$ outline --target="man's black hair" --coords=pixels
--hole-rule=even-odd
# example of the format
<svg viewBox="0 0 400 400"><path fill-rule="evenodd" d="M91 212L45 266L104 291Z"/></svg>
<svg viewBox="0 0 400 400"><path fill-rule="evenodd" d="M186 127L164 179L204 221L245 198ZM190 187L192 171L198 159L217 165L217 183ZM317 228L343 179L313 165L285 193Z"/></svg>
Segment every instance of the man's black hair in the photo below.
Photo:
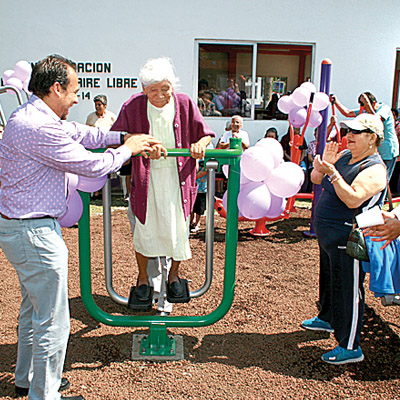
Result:
<svg viewBox="0 0 400 400"><path fill-rule="evenodd" d="M59 55L51 55L34 64L31 77L28 88L28 90L37 96L42 98L50 93L50 88L55 82L59 82L64 91L68 86L69 82L68 67L70 67L76 72L76 63Z"/></svg>

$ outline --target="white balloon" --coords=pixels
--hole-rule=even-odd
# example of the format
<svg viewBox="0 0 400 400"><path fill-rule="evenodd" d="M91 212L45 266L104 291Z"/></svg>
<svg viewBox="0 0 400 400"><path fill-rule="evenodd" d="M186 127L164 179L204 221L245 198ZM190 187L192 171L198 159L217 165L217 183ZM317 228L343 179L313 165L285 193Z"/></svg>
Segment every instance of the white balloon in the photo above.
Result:
<svg viewBox="0 0 400 400"><path fill-rule="evenodd" d="M237 200L238 207L240 212L248 219L252 220L256 220L266 216L271 204L271 197L270 193L265 185L260 182L252 182L248 184L241 186L239 194Z"/></svg>
<svg viewBox="0 0 400 400"><path fill-rule="evenodd" d="M30 76L29 78L23 81L23 89L26 93L31 94L31 93L28 88L29 86L30 80Z"/></svg>
<svg viewBox="0 0 400 400"><path fill-rule="evenodd" d="M315 93L317 90L315 86L312 82L305 82L301 84L300 87L304 87L308 89L311 93Z"/></svg>
<svg viewBox="0 0 400 400"><path fill-rule="evenodd" d="M272 173L264 182L272 194L279 197L283 197L288 198L293 196L298 193L303 183L305 178L304 173L300 166L294 163L290 162L284 162L272 171Z"/></svg>
<svg viewBox="0 0 400 400"><path fill-rule="evenodd" d="M303 87L298 87L300 88L296 88L292 95L293 99L293 102L298 106L302 107L308 105L310 99L311 93L307 88Z"/></svg>
<svg viewBox="0 0 400 400"><path fill-rule="evenodd" d="M6 70L2 75L2 79L5 86L7 81L7 80L12 77L14 76L15 72L14 70Z"/></svg>
<svg viewBox="0 0 400 400"><path fill-rule="evenodd" d="M319 93L315 93L313 103L313 107L312 105L313 110L320 111L321 111L328 107L329 103L330 103L329 98L329 97L326 93L322 92L317 92Z"/></svg>
<svg viewBox="0 0 400 400"><path fill-rule="evenodd" d="M292 108L297 107L294 103L293 100L292 96L285 95L280 98L277 105L279 110L283 113L288 114Z"/></svg>
<svg viewBox="0 0 400 400"><path fill-rule="evenodd" d="M19 79L15 77L10 77L6 82L6 86L12 86L18 90L20 92L22 90L23 86L23 84L20 79ZM12 92L11 90L10 92Z"/></svg>
<svg viewBox="0 0 400 400"><path fill-rule="evenodd" d="M22 61L17 62L14 68L15 73L15 77L19 78L22 82L23 81L27 79L31 76L32 68L28 61L20 60Z"/></svg>
<svg viewBox="0 0 400 400"><path fill-rule="evenodd" d="M267 178L271 173L274 167L274 162L271 154L266 149L261 146L253 146L244 152L241 158L240 164L242 173L244 174L246 178L252 181L260 182Z"/></svg>
<svg viewBox="0 0 400 400"><path fill-rule="evenodd" d="M273 138L263 138L256 143L256 146L258 146L262 147L268 151L268 152L271 156L274 162L274 168L276 168L281 162L283 158L283 154L284 154L282 146L279 142L279 141Z"/></svg>

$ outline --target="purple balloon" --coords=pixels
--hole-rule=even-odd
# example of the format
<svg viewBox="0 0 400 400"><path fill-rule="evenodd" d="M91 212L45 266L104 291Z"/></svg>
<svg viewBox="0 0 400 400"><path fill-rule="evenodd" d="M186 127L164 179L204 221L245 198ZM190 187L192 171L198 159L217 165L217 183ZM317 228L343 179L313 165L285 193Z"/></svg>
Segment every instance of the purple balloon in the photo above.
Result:
<svg viewBox="0 0 400 400"><path fill-rule="evenodd" d="M305 178L304 173L300 166L294 163L290 162L284 162L274 169L271 175L265 182L268 188L273 195L280 197L288 198L293 196L298 193L303 183Z"/></svg>
<svg viewBox="0 0 400 400"><path fill-rule="evenodd" d="M310 99L311 93L306 87L299 87L297 88L296 88L292 95L293 99L293 101L297 106L301 106L301 107L309 105L308 104Z"/></svg>
<svg viewBox="0 0 400 400"><path fill-rule="evenodd" d="M224 193L222 201L223 207L227 213L227 207L228 191L224 191L226 192ZM239 217L243 216L241 212L240 211L239 209L238 213L238 217Z"/></svg>
<svg viewBox="0 0 400 400"><path fill-rule="evenodd" d="M95 178L90 178L82 176L79 177L79 182L77 186L77 189L82 191L85 192L90 193L95 192L103 188L107 180L107 175L104 175L106 176Z"/></svg>
<svg viewBox="0 0 400 400"><path fill-rule="evenodd" d="M70 227L74 225L78 222L82 215L83 209L83 205L81 197L76 190L70 194L67 198L67 211L63 216L58 219L60 226L65 227Z"/></svg>
<svg viewBox="0 0 400 400"><path fill-rule="evenodd" d="M20 92L21 92L23 88L23 84L21 80L18 78L14 76L10 77L12 78L7 79L7 81L3 83L7 86L12 86ZM10 90L8 90L6 91L14 95L14 92Z"/></svg>
<svg viewBox="0 0 400 400"><path fill-rule="evenodd" d="M313 104L313 110L320 111L321 111L328 107L329 103L330 103L329 98L329 97L326 93L322 92L317 92L314 97Z"/></svg>
<svg viewBox="0 0 400 400"><path fill-rule="evenodd" d="M247 219L254 220L260 219L266 215L270 207L271 202L271 198L270 193L268 189L263 183L259 182L253 182L248 184L241 187L238 197L238 204L239 210Z"/></svg>
<svg viewBox="0 0 400 400"><path fill-rule="evenodd" d="M246 177L243 173L244 172L241 172L240 177L240 184L241 186L251 182L253 182L247 178Z"/></svg>
<svg viewBox="0 0 400 400"><path fill-rule="evenodd" d="M322 122L323 119L321 114L317 111L313 110L311 112L309 121L308 126L311 128L315 128L319 126Z"/></svg>
<svg viewBox="0 0 400 400"><path fill-rule="evenodd" d="M24 60L20 60L22 61L17 62L14 68L15 74L14 76L18 78L22 81L26 80L26 79L30 78L32 70L31 64Z"/></svg>
<svg viewBox="0 0 400 400"><path fill-rule="evenodd" d="M223 196L222 201L223 206L226 212L227 210L227 203L228 191L226 190Z"/></svg>
<svg viewBox="0 0 400 400"><path fill-rule="evenodd" d="M279 216L284 212L286 205L286 201L284 198L276 196L271 194L271 204L269 209L266 215L266 217L271 218L275 218Z"/></svg>
<svg viewBox="0 0 400 400"><path fill-rule="evenodd" d="M261 146L253 146L244 152L241 158L240 164L242 172L248 180L259 182L269 177L274 167L274 161L272 157L271 153Z"/></svg>
<svg viewBox="0 0 400 400"><path fill-rule="evenodd" d="M309 82L305 82L300 85L300 87L304 87L310 91L311 93L315 93L316 92L316 88L314 84L313 83L308 81Z"/></svg>
<svg viewBox="0 0 400 400"><path fill-rule="evenodd" d="M282 96L278 101L277 105L279 110L283 113L288 114L294 107L298 107L294 104L293 99L291 96L285 95L286 96Z"/></svg>
<svg viewBox="0 0 400 400"><path fill-rule="evenodd" d="M79 184L80 177L77 175L70 173L66 173L66 177L67 183L68 193L71 193L76 190Z"/></svg>
<svg viewBox="0 0 400 400"><path fill-rule="evenodd" d="M263 138L257 142L255 146L260 146L267 150L269 155L272 157L274 164L274 168L278 166L281 162L283 158L283 150L282 146L279 142L279 141L273 138Z"/></svg>
<svg viewBox="0 0 400 400"><path fill-rule="evenodd" d="M23 82L23 89L27 94L31 95L33 93L29 91L29 89L30 77L28 78L24 81Z"/></svg>
<svg viewBox="0 0 400 400"><path fill-rule="evenodd" d="M295 128L299 128L303 126L305 124L307 116L307 110L301 107L296 107L298 108L292 109L289 113L289 119L291 123Z"/></svg>
<svg viewBox="0 0 400 400"><path fill-rule="evenodd" d="M15 71L13 70L7 70L2 74L2 78L3 80L5 86L7 81L7 80L14 76L15 75Z"/></svg>

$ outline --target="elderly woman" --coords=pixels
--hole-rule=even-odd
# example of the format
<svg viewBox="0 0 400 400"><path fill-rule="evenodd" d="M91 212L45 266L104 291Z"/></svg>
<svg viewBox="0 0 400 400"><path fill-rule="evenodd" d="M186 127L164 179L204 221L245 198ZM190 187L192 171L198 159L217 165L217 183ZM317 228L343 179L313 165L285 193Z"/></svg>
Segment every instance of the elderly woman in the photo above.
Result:
<svg viewBox="0 0 400 400"><path fill-rule="evenodd" d="M387 181L384 163L377 152L377 148L383 139L383 124L377 115L363 114L341 125L349 129L348 138L348 149L338 154L338 144L333 142L327 144L322 159L317 155L314 162L314 169L311 175L313 183L322 185L323 191L314 213L314 224L320 248L320 311L317 317L302 322L301 326L306 329L333 332L339 345L331 351L322 356L323 361L333 364L342 364L362 361L364 356L359 345L364 307L364 290L363 283L365 275L360 262L346 254L346 243L353 226L353 220L356 213L382 204L384 191Z"/></svg>
<svg viewBox="0 0 400 400"><path fill-rule="evenodd" d="M206 124L195 102L187 95L175 92L174 88L178 81L171 62L165 58L148 60L140 72L139 76L143 89L143 93L135 94L124 104L112 129L129 131L131 133L146 133L155 136L163 144L150 154L150 159L138 157L132 159L132 175L130 201L133 213L137 219L134 234L134 243L139 272L136 288L136 297L141 301L147 302L152 295L148 280L147 267L148 258L161 256L172 257L172 264L168 278L167 290L171 301L179 302L184 295L185 289L178 275L180 262L192 258L189 243L189 218L197 194L196 177L196 160L204 157L206 147L211 141L214 134ZM192 157L172 157L160 159L162 151L166 157L166 148L189 148Z"/></svg>

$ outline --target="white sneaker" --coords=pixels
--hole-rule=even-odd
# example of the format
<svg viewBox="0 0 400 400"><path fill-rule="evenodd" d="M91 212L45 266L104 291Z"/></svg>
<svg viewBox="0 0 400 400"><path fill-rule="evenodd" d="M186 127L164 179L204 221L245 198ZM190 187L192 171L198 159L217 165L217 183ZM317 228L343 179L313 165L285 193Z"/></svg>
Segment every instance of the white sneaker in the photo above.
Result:
<svg viewBox="0 0 400 400"><path fill-rule="evenodd" d="M199 231L200 230L200 226L198 225L197 225L191 229L191 233L195 233Z"/></svg>

